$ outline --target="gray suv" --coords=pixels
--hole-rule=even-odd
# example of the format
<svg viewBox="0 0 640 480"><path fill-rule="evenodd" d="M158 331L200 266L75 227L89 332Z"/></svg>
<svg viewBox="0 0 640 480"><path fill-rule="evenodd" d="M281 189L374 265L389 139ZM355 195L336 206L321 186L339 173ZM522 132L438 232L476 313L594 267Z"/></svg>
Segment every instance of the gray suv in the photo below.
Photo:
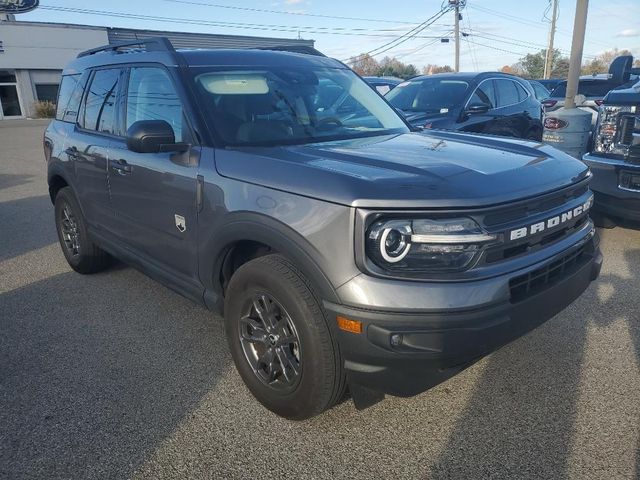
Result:
<svg viewBox="0 0 640 480"><path fill-rule="evenodd" d="M357 408L364 408L387 395L412 396L442 382L485 355L543 323L575 300L599 274L602 259L596 234L588 214L593 199L586 165L541 143L452 132L416 133L378 93L343 64L317 53L264 50L175 50L165 38L154 38L131 44L113 45L81 53L63 72L56 117L43 136L49 186L61 248L71 268L86 275L107 268L112 257L120 258L183 295L223 314L230 350L242 379L258 400L273 412L291 419L306 419L331 407L349 391Z"/></svg>

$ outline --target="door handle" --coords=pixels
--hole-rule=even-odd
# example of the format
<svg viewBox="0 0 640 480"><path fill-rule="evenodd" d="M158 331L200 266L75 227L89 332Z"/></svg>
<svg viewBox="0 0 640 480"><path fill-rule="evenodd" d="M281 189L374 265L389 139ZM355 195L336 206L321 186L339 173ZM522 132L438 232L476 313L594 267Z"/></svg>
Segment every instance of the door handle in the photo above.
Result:
<svg viewBox="0 0 640 480"><path fill-rule="evenodd" d="M111 163L112 169L117 173L121 175L127 175L131 173L132 171L132 167L124 159L120 159L118 160L112 160Z"/></svg>
<svg viewBox="0 0 640 480"><path fill-rule="evenodd" d="M73 146L68 148L63 152L68 156L69 159L77 159L79 153L77 147Z"/></svg>

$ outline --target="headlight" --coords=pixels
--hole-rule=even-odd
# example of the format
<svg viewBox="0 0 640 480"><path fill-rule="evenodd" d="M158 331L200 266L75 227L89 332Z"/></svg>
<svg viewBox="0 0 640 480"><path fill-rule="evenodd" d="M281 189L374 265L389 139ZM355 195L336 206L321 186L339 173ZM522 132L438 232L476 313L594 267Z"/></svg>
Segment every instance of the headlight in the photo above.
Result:
<svg viewBox="0 0 640 480"><path fill-rule="evenodd" d="M636 110L636 106L615 106L607 105L600 107L594 142L594 152L608 154L627 156L629 149L629 145L622 142L620 127L622 118L628 115L632 117Z"/></svg>
<svg viewBox="0 0 640 480"><path fill-rule="evenodd" d="M462 271L470 267L483 245L496 241L496 236L484 232L475 221L469 218L459 218L457 219L399 219L375 221L368 229L366 235L366 244L367 256L375 265L389 272L414 272L435 273Z"/></svg>

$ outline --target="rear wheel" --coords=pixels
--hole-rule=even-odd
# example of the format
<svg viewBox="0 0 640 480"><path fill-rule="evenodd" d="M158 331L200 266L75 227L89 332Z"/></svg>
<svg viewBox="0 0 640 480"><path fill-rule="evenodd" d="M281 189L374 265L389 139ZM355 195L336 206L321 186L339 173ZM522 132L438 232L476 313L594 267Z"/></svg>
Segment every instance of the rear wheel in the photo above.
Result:
<svg viewBox="0 0 640 480"><path fill-rule="evenodd" d="M97 246L90 238L87 232L86 223L79 205L70 187L64 187L57 194L55 200L55 220L59 240L64 256L73 270L85 274L101 271L109 265L110 259L109 255Z"/></svg>
<svg viewBox="0 0 640 480"><path fill-rule="evenodd" d="M275 413L289 419L300 420L312 417L333 406L344 394L345 380L339 348L332 335L323 309L307 279L288 261L280 255L269 255L248 262L237 270L229 283L225 303L225 328L231 352L241 377L254 396L266 407Z"/></svg>

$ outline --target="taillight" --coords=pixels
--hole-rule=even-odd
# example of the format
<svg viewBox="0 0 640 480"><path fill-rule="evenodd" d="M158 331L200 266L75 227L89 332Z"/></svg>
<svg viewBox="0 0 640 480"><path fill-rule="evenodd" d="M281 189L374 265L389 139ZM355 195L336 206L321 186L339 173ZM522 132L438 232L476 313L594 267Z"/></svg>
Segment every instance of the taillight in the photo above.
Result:
<svg viewBox="0 0 640 480"><path fill-rule="evenodd" d="M544 100L542 103L543 106L547 108L550 108L556 105L558 101L554 100Z"/></svg>
<svg viewBox="0 0 640 480"><path fill-rule="evenodd" d="M424 123L423 128L427 129L431 129L432 127L432 123L430 122L425 124Z"/></svg>
<svg viewBox="0 0 640 480"><path fill-rule="evenodd" d="M604 100L602 99L599 99L595 100L595 102L597 106L601 106L604 102Z"/></svg>
<svg viewBox="0 0 640 480"><path fill-rule="evenodd" d="M565 121L558 118L553 117L549 117L544 119L544 128L550 130L555 130L562 129L568 126L568 122Z"/></svg>

